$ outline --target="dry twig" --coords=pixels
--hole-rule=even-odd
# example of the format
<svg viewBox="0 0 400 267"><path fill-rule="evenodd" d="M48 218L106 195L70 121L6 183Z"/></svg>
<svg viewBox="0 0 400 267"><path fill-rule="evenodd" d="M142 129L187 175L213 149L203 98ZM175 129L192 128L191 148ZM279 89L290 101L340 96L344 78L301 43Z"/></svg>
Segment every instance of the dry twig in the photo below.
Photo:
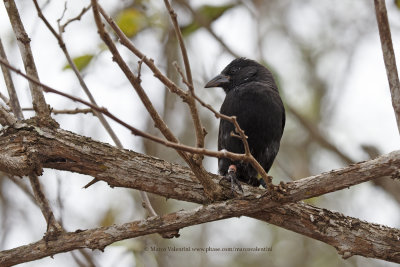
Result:
<svg viewBox="0 0 400 267"><path fill-rule="evenodd" d="M385 65L392 99L392 104L396 118L398 129L400 134L400 84L393 47L390 29L386 8L385 0L374 0L376 15L380 37Z"/></svg>
<svg viewBox="0 0 400 267"><path fill-rule="evenodd" d="M109 35L105 29L100 16L100 8L96 0L92 0L92 8L95 20L98 30L100 36L109 49L113 56L113 60L116 62L136 91L143 104L153 120L156 126L166 138L168 141L164 141L164 144L169 144L169 146L174 148L184 146L179 144L178 145L178 140L168 127L156 110L141 85L140 79L132 72L127 64L122 58L117 48ZM203 186L206 193L210 199L219 199L221 196L221 188L216 184L211 181L202 165L198 163L198 160L193 158L192 155L185 152L191 152L192 147L189 150L179 149L177 151L179 155L180 155L196 174L197 179L199 179ZM156 138L152 135L153 141L163 139ZM147 64L144 56L140 58ZM197 155L202 153L193 153ZM201 150L204 148L196 148ZM189 148L189 145L184 147Z"/></svg>
<svg viewBox="0 0 400 267"><path fill-rule="evenodd" d="M22 120L24 118L23 115L19 102L11 75L9 69L2 65L1 67L3 74L4 79L8 92L10 98L9 100L9 104L13 113L16 117L18 120ZM0 40L0 57L7 61L6 53L5 52L1 39Z"/></svg>
<svg viewBox="0 0 400 267"><path fill-rule="evenodd" d="M14 0L4 0L9 19L15 35L19 44L20 51L26 72L26 73L35 78L39 81L39 77L34 61L30 45L30 39L27 34L22 23L19 13ZM33 83L29 83L31 91L32 99L32 103L36 113L40 118L45 120L49 119L51 120L49 107L47 105L43 93L42 88L37 84Z"/></svg>

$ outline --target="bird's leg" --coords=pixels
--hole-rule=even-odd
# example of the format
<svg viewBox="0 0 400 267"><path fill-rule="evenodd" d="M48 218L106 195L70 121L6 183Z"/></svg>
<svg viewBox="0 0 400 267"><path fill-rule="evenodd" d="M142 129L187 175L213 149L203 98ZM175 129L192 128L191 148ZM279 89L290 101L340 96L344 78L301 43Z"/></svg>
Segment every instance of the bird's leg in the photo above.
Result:
<svg viewBox="0 0 400 267"><path fill-rule="evenodd" d="M257 178L262 186L267 189L268 187L265 181L261 175L262 174L258 173L256 178Z"/></svg>
<svg viewBox="0 0 400 267"><path fill-rule="evenodd" d="M235 183L243 194L244 192L238 179L237 178L237 173L236 175L237 170L236 165L230 165L228 169L228 174L224 177L231 182L231 188L232 194L234 193L235 189Z"/></svg>

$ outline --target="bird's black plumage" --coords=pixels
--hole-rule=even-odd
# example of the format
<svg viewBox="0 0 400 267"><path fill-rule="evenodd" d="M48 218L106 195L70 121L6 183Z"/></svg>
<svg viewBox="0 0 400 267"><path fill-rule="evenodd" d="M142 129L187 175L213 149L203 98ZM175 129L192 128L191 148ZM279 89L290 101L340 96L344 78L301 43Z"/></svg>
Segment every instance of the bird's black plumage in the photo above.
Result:
<svg viewBox="0 0 400 267"><path fill-rule="evenodd" d="M239 58L234 60L217 76L206 84L205 88L212 87L222 87L227 94L220 110L221 113L230 116L236 116L240 126L248 137L248 143L252 154L265 170L267 172L269 171L280 147L280 141L283 133L285 122L285 112L283 104L279 94L277 86L271 73L268 69L253 60L243 58ZM230 165L235 165L236 169L235 175L239 180L251 185L256 186L260 185L260 178L257 172L250 164L242 162L234 162L227 158L220 158L218 162L218 168L221 175L227 176ZM237 153L244 153L244 147L241 139L231 136L231 132L235 132L235 128L233 124L225 120L220 121L218 140L218 150L225 150Z"/></svg>

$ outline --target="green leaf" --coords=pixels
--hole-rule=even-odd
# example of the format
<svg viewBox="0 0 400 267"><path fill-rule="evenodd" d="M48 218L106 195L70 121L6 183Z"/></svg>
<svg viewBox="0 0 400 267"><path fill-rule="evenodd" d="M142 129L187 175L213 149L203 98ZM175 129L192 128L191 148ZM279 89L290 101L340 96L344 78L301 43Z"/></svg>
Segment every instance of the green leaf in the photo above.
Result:
<svg viewBox="0 0 400 267"><path fill-rule="evenodd" d="M121 30L123 31L126 36L130 38L134 36L139 32L144 29L148 26L148 21L146 17L142 12L135 8L128 8L123 10L117 15L116 19L116 23Z"/></svg>
<svg viewBox="0 0 400 267"><path fill-rule="evenodd" d="M73 58L73 61L79 71L81 71L88 66L92 59L93 59L94 55L92 54L87 54ZM63 68L63 70L70 69L71 69L71 66L68 64L66 64Z"/></svg>
<svg viewBox="0 0 400 267"><path fill-rule="evenodd" d="M217 19L218 18L226 11L230 9L236 5L231 4L229 5L217 6L205 5L200 8L200 13L205 17L212 21Z"/></svg>
<svg viewBox="0 0 400 267"><path fill-rule="evenodd" d="M394 0L394 2L398 9L400 9L400 0Z"/></svg>
<svg viewBox="0 0 400 267"><path fill-rule="evenodd" d="M236 6L232 4L228 5L216 6L208 5L204 5L197 10L197 14L203 18L207 24L211 24L212 22L216 20L220 17L228 10ZM201 28L201 25L195 20L190 23L182 27L181 26L182 35L187 36L193 33L200 28Z"/></svg>

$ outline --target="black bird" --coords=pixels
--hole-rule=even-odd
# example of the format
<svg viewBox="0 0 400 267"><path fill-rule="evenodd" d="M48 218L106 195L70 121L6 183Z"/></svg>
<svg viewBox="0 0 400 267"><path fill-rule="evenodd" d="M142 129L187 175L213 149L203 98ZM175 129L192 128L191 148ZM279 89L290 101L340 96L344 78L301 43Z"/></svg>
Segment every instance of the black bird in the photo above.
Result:
<svg viewBox="0 0 400 267"><path fill-rule="evenodd" d="M279 149L285 123L285 110L279 94L277 86L271 73L268 69L255 61L244 58L237 58L227 65L221 73L206 84L204 88L215 87L222 87L227 94L219 112L229 116L236 116L239 125L248 137L247 139L251 153L264 169L267 173L270 169ZM231 181L233 191L236 183L241 191L243 191L238 180L253 186L266 185L260 174L249 164L244 162L233 161L227 158L220 158L218 162L219 173ZM219 127L218 144L218 150L225 150L236 153L244 153L244 146L241 139L231 135L232 132L235 133L235 128L232 123L221 119Z"/></svg>

